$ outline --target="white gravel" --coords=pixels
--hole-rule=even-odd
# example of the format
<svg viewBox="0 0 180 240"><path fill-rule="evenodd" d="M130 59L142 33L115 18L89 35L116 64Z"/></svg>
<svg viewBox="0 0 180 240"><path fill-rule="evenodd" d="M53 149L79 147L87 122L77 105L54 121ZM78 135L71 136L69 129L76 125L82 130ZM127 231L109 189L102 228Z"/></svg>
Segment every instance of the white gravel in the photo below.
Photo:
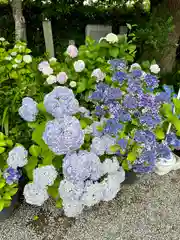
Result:
<svg viewBox="0 0 180 240"><path fill-rule="evenodd" d="M61 216L60 210L55 209L52 202L48 201L46 205L40 209L24 204L20 207L10 219L0 224L0 240L59 240L165 240L179 240L180 238L180 179L180 171L176 171L164 176L160 177L154 174L142 176L136 184L123 186L121 191L113 202L103 203L85 212L76 220L66 218ZM36 215L40 216L38 220L34 221L33 218Z"/></svg>

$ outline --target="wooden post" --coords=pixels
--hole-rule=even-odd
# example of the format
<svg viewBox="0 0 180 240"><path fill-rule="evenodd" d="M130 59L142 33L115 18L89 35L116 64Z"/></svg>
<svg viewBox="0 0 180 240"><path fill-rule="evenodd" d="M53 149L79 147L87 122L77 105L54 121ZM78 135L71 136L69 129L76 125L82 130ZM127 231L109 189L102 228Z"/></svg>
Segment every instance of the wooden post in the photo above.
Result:
<svg viewBox="0 0 180 240"><path fill-rule="evenodd" d="M51 57L55 57L54 54L54 50L53 37L52 32L51 21L50 21L47 19L45 19L42 24L43 24L43 29L44 37L45 41L46 51L51 59Z"/></svg>

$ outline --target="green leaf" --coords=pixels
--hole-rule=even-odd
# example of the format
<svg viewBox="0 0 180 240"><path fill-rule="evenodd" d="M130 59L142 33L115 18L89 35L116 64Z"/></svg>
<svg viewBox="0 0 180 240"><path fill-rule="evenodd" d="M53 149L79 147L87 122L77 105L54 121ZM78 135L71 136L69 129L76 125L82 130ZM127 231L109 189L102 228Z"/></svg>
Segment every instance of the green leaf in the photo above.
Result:
<svg viewBox="0 0 180 240"><path fill-rule="evenodd" d="M28 163L25 167L24 167L26 171L27 175L30 180L33 180L33 171L36 167L38 163L38 158L33 156L31 156L30 158L29 156Z"/></svg>
<svg viewBox="0 0 180 240"><path fill-rule="evenodd" d="M37 157L39 156L41 152L41 148L40 147L36 145L32 145L29 149L29 152L32 156Z"/></svg>
<svg viewBox="0 0 180 240"><path fill-rule="evenodd" d="M2 199L0 199L0 212L3 210L4 206L4 200Z"/></svg>
<svg viewBox="0 0 180 240"><path fill-rule="evenodd" d="M83 119L80 120L80 124L83 130L84 129L85 129L87 125L86 121Z"/></svg>
<svg viewBox="0 0 180 240"><path fill-rule="evenodd" d="M173 98L173 102L175 106L175 111L179 116L180 112L180 100L176 98Z"/></svg>
<svg viewBox="0 0 180 240"><path fill-rule="evenodd" d="M163 129L159 128L158 127L155 131L156 138L159 140L163 140L165 137L165 135Z"/></svg>
<svg viewBox="0 0 180 240"><path fill-rule="evenodd" d="M4 179L1 179L0 182L0 189L2 189L6 184Z"/></svg>
<svg viewBox="0 0 180 240"><path fill-rule="evenodd" d="M42 154L43 160L42 161L43 165L51 165L53 160L55 157L54 153L52 152L48 149L49 150L43 151L42 150Z"/></svg>
<svg viewBox="0 0 180 240"><path fill-rule="evenodd" d="M120 150L120 146L117 144L115 145L110 146L110 151L114 152L114 153Z"/></svg>
<svg viewBox="0 0 180 240"><path fill-rule="evenodd" d="M119 48L115 47L113 47L109 49L109 52L110 56L115 58L118 57L119 53Z"/></svg>
<svg viewBox="0 0 180 240"><path fill-rule="evenodd" d="M0 153L1 155L4 151L5 153L6 148L2 147L0 147Z"/></svg>
<svg viewBox="0 0 180 240"><path fill-rule="evenodd" d="M62 199L61 198L57 200L56 203L56 208L60 208L58 209L62 208Z"/></svg>
<svg viewBox="0 0 180 240"><path fill-rule="evenodd" d="M142 67L146 69L149 69L150 67L150 62L149 61L146 61L142 62Z"/></svg>
<svg viewBox="0 0 180 240"><path fill-rule="evenodd" d="M136 159L136 153L132 151L132 152L129 153L127 157L127 160L131 161L129 162L134 162Z"/></svg>
<svg viewBox="0 0 180 240"><path fill-rule="evenodd" d="M6 130L5 131L5 135L8 136L9 130L9 118L8 113L9 107L6 107L3 113L2 124L2 129Z"/></svg>
<svg viewBox="0 0 180 240"><path fill-rule="evenodd" d="M45 145L45 144L42 138L43 133L45 129L46 123L47 122L44 122L40 124L36 126L36 127L32 134L32 140L40 146L41 146L41 147Z"/></svg>
<svg viewBox="0 0 180 240"><path fill-rule="evenodd" d="M3 199L6 200L11 200L12 198L9 193L5 193L3 196Z"/></svg>
<svg viewBox="0 0 180 240"><path fill-rule="evenodd" d="M130 29L131 31L132 27L131 24L126 23L126 24L129 30Z"/></svg>
<svg viewBox="0 0 180 240"><path fill-rule="evenodd" d="M5 140L0 140L0 147L4 147L8 145L7 144Z"/></svg>
<svg viewBox="0 0 180 240"><path fill-rule="evenodd" d="M17 193L18 189L19 188L14 188L12 189L8 192L10 196L13 196Z"/></svg>
<svg viewBox="0 0 180 240"><path fill-rule="evenodd" d="M77 87L77 93L80 93L84 91L85 89L86 91L87 85L87 79L82 79L82 81L80 82L78 82Z"/></svg>
<svg viewBox="0 0 180 240"><path fill-rule="evenodd" d="M40 102L37 106L37 107L39 110L40 111L43 113L46 113L46 109L43 103L44 102Z"/></svg>
<svg viewBox="0 0 180 240"><path fill-rule="evenodd" d="M125 171L128 171L129 170L129 166L127 160L125 160L122 162L122 166Z"/></svg>
<svg viewBox="0 0 180 240"><path fill-rule="evenodd" d="M58 188L56 187L51 186L49 187L48 188L48 194L55 199L57 199L59 195Z"/></svg>
<svg viewBox="0 0 180 240"><path fill-rule="evenodd" d="M130 44L128 48L129 50L130 55L132 53L136 50L136 45Z"/></svg>
<svg viewBox="0 0 180 240"><path fill-rule="evenodd" d="M35 221L36 221L40 218L38 216L34 216L33 219Z"/></svg>

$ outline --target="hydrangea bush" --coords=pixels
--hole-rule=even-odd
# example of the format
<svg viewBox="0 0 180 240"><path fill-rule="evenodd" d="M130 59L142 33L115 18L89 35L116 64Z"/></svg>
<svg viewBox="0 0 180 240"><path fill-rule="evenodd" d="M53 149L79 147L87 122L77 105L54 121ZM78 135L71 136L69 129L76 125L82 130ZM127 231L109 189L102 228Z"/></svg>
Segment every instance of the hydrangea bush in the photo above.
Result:
<svg viewBox="0 0 180 240"><path fill-rule="evenodd" d="M38 67L45 80L45 84L53 86L53 90L46 94L42 102L37 102L31 98L23 98L19 113L21 118L25 120L33 131L32 138L33 143L29 150L28 162L23 158L19 161L18 156L14 155L15 160L11 161L11 166L15 166L17 161L21 167L25 164L24 168L30 181L24 188L24 196L27 202L34 205L41 206L51 195L56 201L56 206L64 209L66 216L74 217L81 213L85 207L90 207L102 201L109 201L113 199L121 188L121 184L125 179L125 171L132 170L139 173L146 173L154 171L158 163L162 161L168 162L171 157L173 148L180 148L180 141L174 132L166 134L168 123L172 122L178 129L179 118L173 114L174 104L179 115L180 104L170 87L166 86L161 90L159 86L158 74L160 70L156 63L144 62L141 67L138 63L132 63L136 48L126 37L119 37L114 34L109 34L98 43L87 38L86 44L78 49L74 45L70 45L65 54L65 61L60 63L54 58L40 63ZM19 156L23 154L22 150L14 149L19 152Z"/></svg>

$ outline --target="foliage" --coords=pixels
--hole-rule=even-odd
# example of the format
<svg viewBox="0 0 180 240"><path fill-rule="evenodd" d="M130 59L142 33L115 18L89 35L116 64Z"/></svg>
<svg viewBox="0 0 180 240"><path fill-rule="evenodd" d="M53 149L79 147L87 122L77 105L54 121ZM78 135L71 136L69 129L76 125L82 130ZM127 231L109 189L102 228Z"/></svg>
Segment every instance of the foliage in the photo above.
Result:
<svg viewBox="0 0 180 240"><path fill-rule="evenodd" d="M13 144L12 140L7 137L1 132L0 133L0 172L0 212L5 208L9 207L11 203L12 197L17 193L18 189L18 183L14 183L10 185L7 182L6 184L6 180L4 177L3 173L5 173L5 172L8 167L6 160L8 156L8 150L12 148Z"/></svg>

